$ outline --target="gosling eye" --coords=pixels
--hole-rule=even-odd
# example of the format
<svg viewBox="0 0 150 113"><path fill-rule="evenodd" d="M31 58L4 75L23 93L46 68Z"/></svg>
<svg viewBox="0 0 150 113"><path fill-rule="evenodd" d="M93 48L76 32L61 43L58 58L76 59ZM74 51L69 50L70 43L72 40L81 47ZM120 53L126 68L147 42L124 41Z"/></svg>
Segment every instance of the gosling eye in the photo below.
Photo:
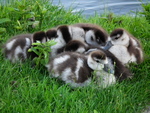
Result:
<svg viewBox="0 0 150 113"><path fill-rule="evenodd" d="M119 37L115 37L116 41Z"/></svg>
<svg viewBox="0 0 150 113"><path fill-rule="evenodd" d="M98 63L100 63L100 61L98 60L95 61Z"/></svg>
<svg viewBox="0 0 150 113"><path fill-rule="evenodd" d="M92 37L91 35L91 40L94 41L93 35Z"/></svg>

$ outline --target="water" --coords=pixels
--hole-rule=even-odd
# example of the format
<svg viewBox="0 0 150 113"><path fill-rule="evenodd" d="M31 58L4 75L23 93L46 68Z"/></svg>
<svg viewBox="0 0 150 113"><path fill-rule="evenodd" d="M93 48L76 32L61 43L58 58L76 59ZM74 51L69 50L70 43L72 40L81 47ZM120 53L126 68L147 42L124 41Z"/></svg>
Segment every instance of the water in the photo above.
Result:
<svg viewBox="0 0 150 113"><path fill-rule="evenodd" d="M144 3L150 2L150 0L142 0L142 2L141 2L138 0L88 0L90 1L86 0L54 0L52 3L55 5L62 5L67 9L71 7L73 8L73 11L71 12L75 13L80 11L84 11L82 13L82 15L89 17L87 16L91 16L95 14L95 12L100 15L105 13L109 11L110 12L115 13L117 15L122 15L127 14L134 15L136 14L132 12L134 12L141 11L142 9L141 4Z"/></svg>

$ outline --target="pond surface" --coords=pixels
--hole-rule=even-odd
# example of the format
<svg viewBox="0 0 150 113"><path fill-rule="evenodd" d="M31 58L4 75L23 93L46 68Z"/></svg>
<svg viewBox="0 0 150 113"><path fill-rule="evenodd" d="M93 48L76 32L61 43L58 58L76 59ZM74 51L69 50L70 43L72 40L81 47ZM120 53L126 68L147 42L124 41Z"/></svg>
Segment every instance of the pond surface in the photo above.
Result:
<svg viewBox="0 0 150 113"><path fill-rule="evenodd" d="M141 4L144 3L144 4L150 2L150 0L142 0L142 2L141 2L138 0L53 0L52 4L53 3L55 5L62 5L67 9L71 7L73 8L73 13L80 12L78 11L83 11L82 14L83 15L87 16L85 17L91 16L95 14L95 12L100 15L101 14L102 14L109 11L114 13L118 15L122 15L127 14L135 15L136 14L132 12L141 11L142 9Z"/></svg>

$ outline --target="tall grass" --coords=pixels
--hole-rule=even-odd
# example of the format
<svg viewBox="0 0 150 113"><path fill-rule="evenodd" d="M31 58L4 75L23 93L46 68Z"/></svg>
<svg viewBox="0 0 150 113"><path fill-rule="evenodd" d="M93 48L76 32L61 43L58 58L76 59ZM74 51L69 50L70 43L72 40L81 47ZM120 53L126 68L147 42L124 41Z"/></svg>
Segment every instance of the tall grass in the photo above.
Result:
<svg viewBox="0 0 150 113"><path fill-rule="evenodd" d="M148 4L142 4L143 10L144 8L143 12L140 13L143 14L145 16L149 23L150 23L150 4L146 3Z"/></svg>
<svg viewBox="0 0 150 113"><path fill-rule="evenodd" d="M142 112L149 103L150 105L150 48L150 43L149 39L150 35L150 26L148 22L145 17L138 15L134 17L131 17L127 15L123 16L118 16L112 15L110 19L106 16L100 16L96 15L87 19L86 19L79 14L73 15L70 10L66 12L62 7L52 6L48 0L36 0L28 1L24 0L20 1L14 0L16 1L10 1L10 3L5 5L0 6L1 11L0 15L0 19L8 19L11 21L4 21L0 23L0 28L5 28L5 30L1 32L0 37L1 43L5 43L7 39L14 35L27 32L34 32L42 30L46 30L52 27L63 24L72 24L82 22L86 23L86 22L100 25L110 33L114 28L122 27L126 29L141 41L145 55L145 60L142 64L138 65L133 65L130 69L134 75L133 80L127 80L105 89L101 89L94 85L82 88L71 89L69 86L63 83L58 80L48 77L48 73L46 69L42 67L41 68L33 67L31 61L27 60L24 64L12 64L3 57L2 53L0 53L0 113L12 113L21 112L19 113L29 112L36 113L34 112L51 113L68 113L66 112L75 113L135 113ZM35 17L35 21L39 21L39 24L33 28L30 26L34 23L29 24L28 18L32 18L30 17ZM32 16L26 16L31 13ZM22 26L19 28L15 26Z"/></svg>

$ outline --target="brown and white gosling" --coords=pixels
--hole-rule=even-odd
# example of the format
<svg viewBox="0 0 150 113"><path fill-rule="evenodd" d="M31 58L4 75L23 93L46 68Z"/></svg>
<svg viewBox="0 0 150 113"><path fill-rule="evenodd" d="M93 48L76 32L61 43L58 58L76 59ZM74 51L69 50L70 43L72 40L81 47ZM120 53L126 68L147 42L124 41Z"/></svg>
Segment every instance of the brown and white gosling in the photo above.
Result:
<svg viewBox="0 0 150 113"><path fill-rule="evenodd" d="M130 34L124 29L122 28L117 28L119 29L115 29L110 35L110 38L105 48L106 49L116 56L123 64L127 64L133 62L133 63L137 63L138 64L143 62L143 53L141 45L137 38L136 38Z"/></svg>
<svg viewBox="0 0 150 113"><path fill-rule="evenodd" d="M69 25L61 25L55 28L53 28L47 31L46 34L48 38L48 39L52 40L53 39L56 43L55 45L51 47L52 52L51 53L51 58L54 58L56 55L61 53L62 51L63 53L63 49L66 44L70 42L68 41L75 40L79 40L84 41L85 33L83 29L81 28Z"/></svg>
<svg viewBox="0 0 150 113"><path fill-rule="evenodd" d="M37 32L33 34L23 34L17 35L8 40L3 46L3 52L5 57L13 63L18 62L18 61L21 62L30 57L35 57L35 54L33 53L28 53L28 49L31 47L32 43L37 41L37 40L41 42L45 42L46 40L45 36L43 36L43 32Z"/></svg>
<svg viewBox="0 0 150 113"><path fill-rule="evenodd" d="M17 62L18 61L22 61L26 59L27 59L27 51L30 47L32 42L31 41L32 34L20 34L22 35L18 35L13 37L6 42L3 46L3 52L5 57L13 63Z"/></svg>
<svg viewBox="0 0 150 113"><path fill-rule="evenodd" d="M86 86L90 84L93 77L91 76L96 76L96 78L100 78L98 80L98 85L103 86L101 87L106 87L116 82L116 79L113 74L108 73L103 70L104 66L104 64L106 64L108 63L106 55L101 51L95 51L87 55L85 55L74 52L65 52L58 55L46 65L47 68L49 72L51 77L57 78L63 81L67 84L68 84L72 87L77 87ZM92 75L93 70L94 71L96 72L95 75Z"/></svg>
<svg viewBox="0 0 150 113"><path fill-rule="evenodd" d="M72 26L76 26L80 28L84 29L85 33L85 41L87 44L101 48L102 48L106 45L108 38L109 35L108 34L103 28L98 25L89 23L79 23L75 24Z"/></svg>

